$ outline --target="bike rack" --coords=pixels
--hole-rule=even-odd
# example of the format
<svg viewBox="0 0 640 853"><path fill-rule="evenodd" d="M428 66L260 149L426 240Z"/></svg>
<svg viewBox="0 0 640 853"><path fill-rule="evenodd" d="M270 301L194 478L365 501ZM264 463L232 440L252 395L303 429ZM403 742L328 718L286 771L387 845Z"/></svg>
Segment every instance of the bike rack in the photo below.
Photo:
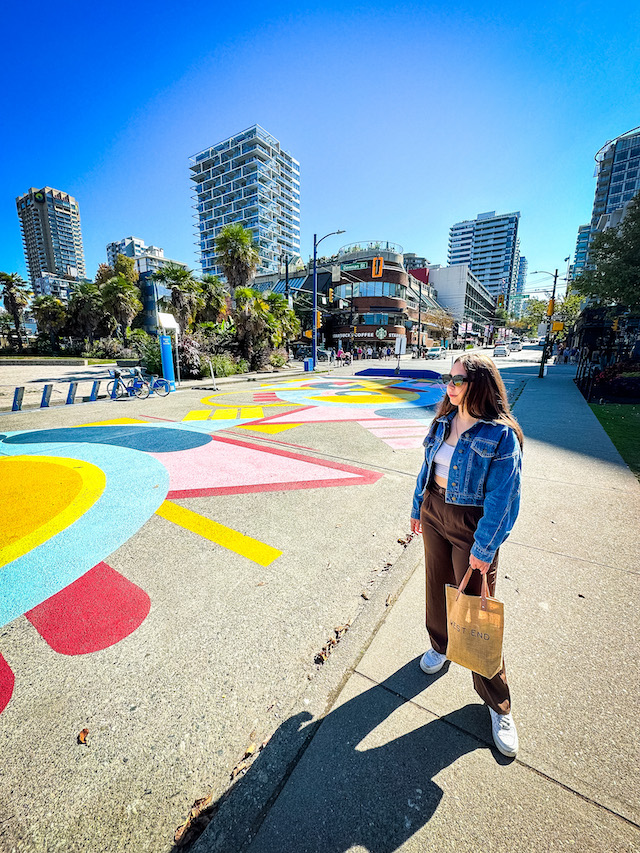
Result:
<svg viewBox="0 0 640 853"><path fill-rule="evenodd" d="M45 408L49 407L51 395L53 388L53 384L45 384L40 404L40 408Z"/></svg>
<svg viewBox="0 0 640 853"><path fill-rule="evenodd" d="M22 407L25 389L24 387L16 387L15 389L13 402L12 407L12 411L21 411Z"/></svg>

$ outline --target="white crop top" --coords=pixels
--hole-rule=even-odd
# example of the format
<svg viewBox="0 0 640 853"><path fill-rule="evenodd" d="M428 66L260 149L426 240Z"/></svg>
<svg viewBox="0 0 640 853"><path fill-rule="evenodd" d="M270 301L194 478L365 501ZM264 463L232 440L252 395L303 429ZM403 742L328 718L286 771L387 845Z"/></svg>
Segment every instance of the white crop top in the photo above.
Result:
<svg viewBox="0 0 640 853"><path fill-rule="evenodd" d="M455 448L447 443L443 442L437 452L434 458L435 468L435 474L445 480L448 480L449 469L451 461Z"/></svg>

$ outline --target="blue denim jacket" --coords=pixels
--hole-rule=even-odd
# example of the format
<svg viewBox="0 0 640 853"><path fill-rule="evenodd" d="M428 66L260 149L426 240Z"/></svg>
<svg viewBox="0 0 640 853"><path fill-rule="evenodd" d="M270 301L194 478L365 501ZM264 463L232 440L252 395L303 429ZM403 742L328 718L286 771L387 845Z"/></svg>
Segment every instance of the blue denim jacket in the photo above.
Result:
<svg viewBox="0 0 640 853"><path fill-rule="evenodd" d="M471 553L483 562L491 562L497 550L511 532L519 511L521 479L521 451L517 435L511 427L488 420L480 420L461 435L455 448L449 470L445 501L452 504L484 507L484 513L477 526ZM426 487L430 480L434 457L449 432L455 411L436 419L424 441L425 459L417 479L411 515L415 519L419 519L421 506Z"/></svg>

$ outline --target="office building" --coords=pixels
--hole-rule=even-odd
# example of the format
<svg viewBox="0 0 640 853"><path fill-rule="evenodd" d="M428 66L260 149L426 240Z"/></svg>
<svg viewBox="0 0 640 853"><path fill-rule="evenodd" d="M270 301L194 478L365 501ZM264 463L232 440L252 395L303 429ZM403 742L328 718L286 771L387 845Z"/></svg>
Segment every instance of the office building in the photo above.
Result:
<svg viewBox="0 0 640 853"><path fill-rule="evenodd" d="M590 243L596 233L619 223L623 217L625 209L629 202L640 190L640 127L635 129L605 143L596 155L596 173L597 183L590 226L591 230Z"/></svg>
<svg viewBox="0 0 640 853"><path fill-rule="evenodd" d="M528 269L528 261L523 255L519 255L518 260L518 271L516 283L510 305L510 311L519 319L523 316L524 294Z"/></svg>
<svg viewBox="0 0 640 853"><path fill-rule="evenodd" d="M66 193L50 187L45 187L41 189L30 188L28 192L16 199L17 210L20 221L26 260L29 272L30 283L35 290L35 282L45 274L70 281L85 278L85 266L78 204L75 199Z"/></svg>
<svg viewBox="0 0 640 853"><path fill-rule="evenodd" d="M448 254L448 265L468 264L470 270L496 301L500 295L504 296L504 307L508 309L510 299L516 287L518 270L517 257L519 251L518 240L519 211L496 216L495 210L477 215L476 220L467 220L455 224L450 228Z"/></svg>
<svg viewBox="0 0 640 853"><path fill-rule="evenodd" d="M591 229L590 223L579 226L574 257L574 261L569 268L569 282L576 278L586 267L588 250L589 246Z"/></svg>
<svg viewBox="0 0 640 853"><path fill-rule="evenodd" d="M467 334L485 339L491 335L494 316L494 297L473 272L469 263L459 263L451 266L429 265L429 281L435 290L438 304L451 313L458 326L471 323L472 327Z"/></svg>
<svg viewBox="0 0 640 853"><path fill-rule="evenodd" d="M256 124L246 130L202 151L190 158L191 179L194 185L197 235L203 273L222 275L222 269L216 262L214 240L224 225L238 223L251 232L258 248L260 259L257 274L278 273L281 255L298 256L300 249L300 220L299 216L300 192L299 163L281 147L280 142Z"/></svg>

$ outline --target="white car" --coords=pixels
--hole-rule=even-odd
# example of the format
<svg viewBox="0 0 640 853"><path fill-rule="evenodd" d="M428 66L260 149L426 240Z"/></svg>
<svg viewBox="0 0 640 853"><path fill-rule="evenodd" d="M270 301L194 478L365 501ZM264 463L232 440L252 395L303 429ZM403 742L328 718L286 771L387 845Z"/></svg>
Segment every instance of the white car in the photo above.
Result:
<svg viewBox="0 0 640 853"><path fill-rule="evenodd" d="M493 353L493 357L499 357L508 356L510 353L508 347L502 344L500 345L496 345Z"/></svg>
<svg viewBox="0 0 640 853"><path fill-rule="evenodd" d="M519 352L523 350L522 343L518 340L512 340L509 344L509 350L512 352Z"/></svg>
<svg viewBox="0 0 640 853"><path fill-rule="evenodd" d="M426 355L426 359L436 359L442 356L445 352L445 348L440 346L434 346L436 347L431 347L427 350Z"/></svg>

